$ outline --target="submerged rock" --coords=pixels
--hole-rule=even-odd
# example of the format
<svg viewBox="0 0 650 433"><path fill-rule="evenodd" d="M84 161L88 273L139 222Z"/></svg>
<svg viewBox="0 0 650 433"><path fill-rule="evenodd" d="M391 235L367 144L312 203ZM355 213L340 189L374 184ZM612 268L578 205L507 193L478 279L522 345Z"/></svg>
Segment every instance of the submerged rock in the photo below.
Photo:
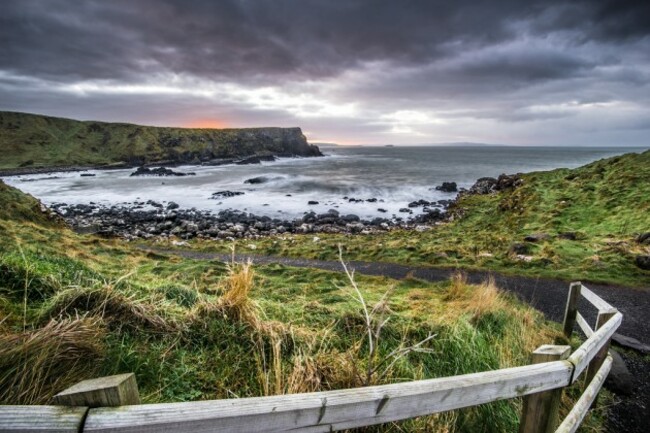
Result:
<svg viewBox="0 0 650 433"><path fill-rule="evenodd" d="M192 172L185 173L181 172L176 172L168 168L160 167L153 169L142 166L137 168L135 172L134 172L129 176L181 176L196 175Z"/></svg>
<svg viewBox="0 0 650 433"><path fill-rule="evenodd" d="M263 161L271 162L276 160L275 156L270 155L266 155L264 156L253 156L245 158L240 160L234 161L234 164L239 165L259 164Z"/></svg>
<svg viewBox="0 0 650 433"><path fill-rule="evenodd" d="M227 191L220 191L213 193L211 197L210 198L215 200L220 199L228 198L245 194L244 192L234 191L229 191L225 190Z"/></svg>

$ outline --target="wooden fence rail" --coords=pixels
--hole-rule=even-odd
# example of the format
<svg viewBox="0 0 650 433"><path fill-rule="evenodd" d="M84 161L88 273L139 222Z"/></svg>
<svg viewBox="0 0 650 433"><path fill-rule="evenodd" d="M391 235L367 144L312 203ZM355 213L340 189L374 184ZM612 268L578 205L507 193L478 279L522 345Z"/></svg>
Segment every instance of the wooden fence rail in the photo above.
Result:
<svg viewBox="0 0 650 433"><path fill-rule="evenodd" d="M593 371L584 393L556 432L575 432L593 403L611 367L611 357L607 357L610 339L621 323L622 315L599 297L579 283L571 283L563 326L565 333L570 337L576 321L588 339L569 357L569 346L542 346L534 352L531 365L463 375L393 384L320 392L262 397L162 404L139 404L137 385L132 374L114 376L82 382L56 396L55 401L69 406L0 406L0 433L11 432L190 432L211 432L232 433L236 432L307 433L329 432L401 420L453 410L501 400L525 396L520 433L553 432L557 424L557 412L562 389L576 382L585 370ZM577 309L577 298L581 295L600 311L594 331Z"/></svg>

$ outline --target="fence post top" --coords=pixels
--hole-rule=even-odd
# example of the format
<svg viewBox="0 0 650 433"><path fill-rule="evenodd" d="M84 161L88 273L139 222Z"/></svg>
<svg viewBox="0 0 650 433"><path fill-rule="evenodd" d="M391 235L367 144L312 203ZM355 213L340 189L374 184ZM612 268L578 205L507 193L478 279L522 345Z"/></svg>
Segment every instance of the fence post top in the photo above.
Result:
<svg viewBox="0 0 650 433"><path fill-rule="evenodd" d="M535 355L543 355L551 357L556 357L560 359L566 359L569 355L571 350L571 346L567 345L553 345L545 344L538 347L533 353Z"/></svg>

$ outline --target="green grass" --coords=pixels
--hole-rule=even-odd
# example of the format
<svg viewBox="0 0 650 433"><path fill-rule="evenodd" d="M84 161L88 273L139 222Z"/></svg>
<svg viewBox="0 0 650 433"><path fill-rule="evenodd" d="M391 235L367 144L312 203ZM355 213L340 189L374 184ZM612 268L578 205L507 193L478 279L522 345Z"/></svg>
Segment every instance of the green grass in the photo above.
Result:
<svg viewBox="0 0 650 433"><path fill-rule="evenodd" d="M129 124L71 120L31 114L10 112L0 112L0 148L3 154L0 164L0 169L14 169L18 167L41 167L87 165L108 165L117 163L138 164L160 161L194 162L205 159L242 156L258 154L292 154L308 156L319 155L317 148L309 145L299 128L204 129L153 127Z"/></svg>
<svg viewBox="0 0 650 433"><path fill-rule="evenodd" d="M251 242L257 246L255 253L333 260L337 257L339 244L344 245L346 258L350 260L382 261L427 266L454 267L466 269L485 269L512 274L611 283L635 287L650 287L650 273L635 266L634 259L637 254L650 254L650 248L634 241L640 233L650 231L650 150L640 154L630 154L603 160L573 170L565 169L523 175L523 185L515 190L486 195L465 195L451 210L455 215L453 220L421 233L399 229L385 234L361 236L319 234L320 242L314 243L311 236L279 236L252 242L248 240L239 242L238 248L244 251ZM214 241L192 241L192 248L208 251L226 251L230 243ZM526 260L508 252L513 243L525 243L530 251ZM524 241L525 236L536 233L548 234L548 238L536 243ZM576 240L565 239L558 235L568 232L576 233Z"/></svg>
<svg viewBox="0 0 650 433"><path fill-rule="evenodd" d="M53 394L81 379L134 371L144 403L256 396L288 392L335 389L361 385L360 371L364 371L369 361L360 304L353 297L349 281L340 273L272 265L257 266L246 296L236 304L224 302L230 290L242 283L240 265L233 268L217 261L193 260L144 252L127 243L77 235L41 214L33 199L7 187L0 189L0 200L11 196L20 211L0 211L0 267L0 404L47 403ZM432 283L411 278L399 281L378 277L358 276L356 280L369 306L377 304L388 289L392 293L382 308L391 318L381 334L378 359L402 345L414 344L432 333L436 335L426 346L432 353L413 352L399 360L383 378L374 377L372 383L386 383L454 375L526 364L531 350L543 343L565 342L557 325L545 322L542 315L497 290L491 285L469 286L460 277L448 282ZM520 398L371 429L377 431L503 432L516 430L521 404ZM573 396L564 403L563 413L574 400ZM598 421L589 420L590 427L598 428Z"/></svg>

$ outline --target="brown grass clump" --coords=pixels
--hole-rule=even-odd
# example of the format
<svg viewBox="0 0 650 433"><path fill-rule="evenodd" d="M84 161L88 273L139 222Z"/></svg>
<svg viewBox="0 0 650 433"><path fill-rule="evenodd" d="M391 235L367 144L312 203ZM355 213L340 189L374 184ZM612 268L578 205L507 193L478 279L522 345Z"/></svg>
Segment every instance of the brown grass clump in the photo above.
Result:
<svg viewBox="0 0 650 433"><path fill-rule="evenodd" d="M314 358L302 352L294 355L292 369L286 381L286 390L287 394L314 392L321 390L322 375Z"/></svg>
<svg viewBox="0 0 650 433"><path fill-rule="evenodd" d="M448 320L459 315L466 314L471 314L473 319L477 319L487 313L492 313L503 310L508 308L507 301L497 287L494 279L491 275L486 281L478 285L471 285L467 283L466 276L461 273L455 273L450 280L450 285L445 295L444 300L446 301L445 308L446 313L444 319Z"/></svg>
<svg viewBox="0 0 650 433"><path fill-rule="evenodd" d="M224 292L219 301L219 306L230 316L237 320L249 323L252 327L257 329L259 326L259 308L255 302L250 298L250 294L254 286L254 272L251 261L241 264L232 263L228 265L228 275L224 282Z"/></svg>
<svg viewBox="0 0 650 433"><path fill-rule="evenodd" d="M80 312L86 312L92 315L102 317L109 326L114 327L129 326L139 329L144 328L158 332L172 332L179 329L179 325L172 320L159 315L155 306L138 299L133 295L127 296L115 290L109 284L98 288L72 288L61 291L49 300L44 310L43 316L49 318L76 314Z"/></svg>
<svg viewBox="0 0 650 433"><path fill-rule="evenodd" d="M75 319L52 320L43 327L39 329L17 333L4 333L0 335L0 404L46 404L53 395L81 380L95 376L104 348L102 344L105 332L101 319L84 317Z"/></svg>

